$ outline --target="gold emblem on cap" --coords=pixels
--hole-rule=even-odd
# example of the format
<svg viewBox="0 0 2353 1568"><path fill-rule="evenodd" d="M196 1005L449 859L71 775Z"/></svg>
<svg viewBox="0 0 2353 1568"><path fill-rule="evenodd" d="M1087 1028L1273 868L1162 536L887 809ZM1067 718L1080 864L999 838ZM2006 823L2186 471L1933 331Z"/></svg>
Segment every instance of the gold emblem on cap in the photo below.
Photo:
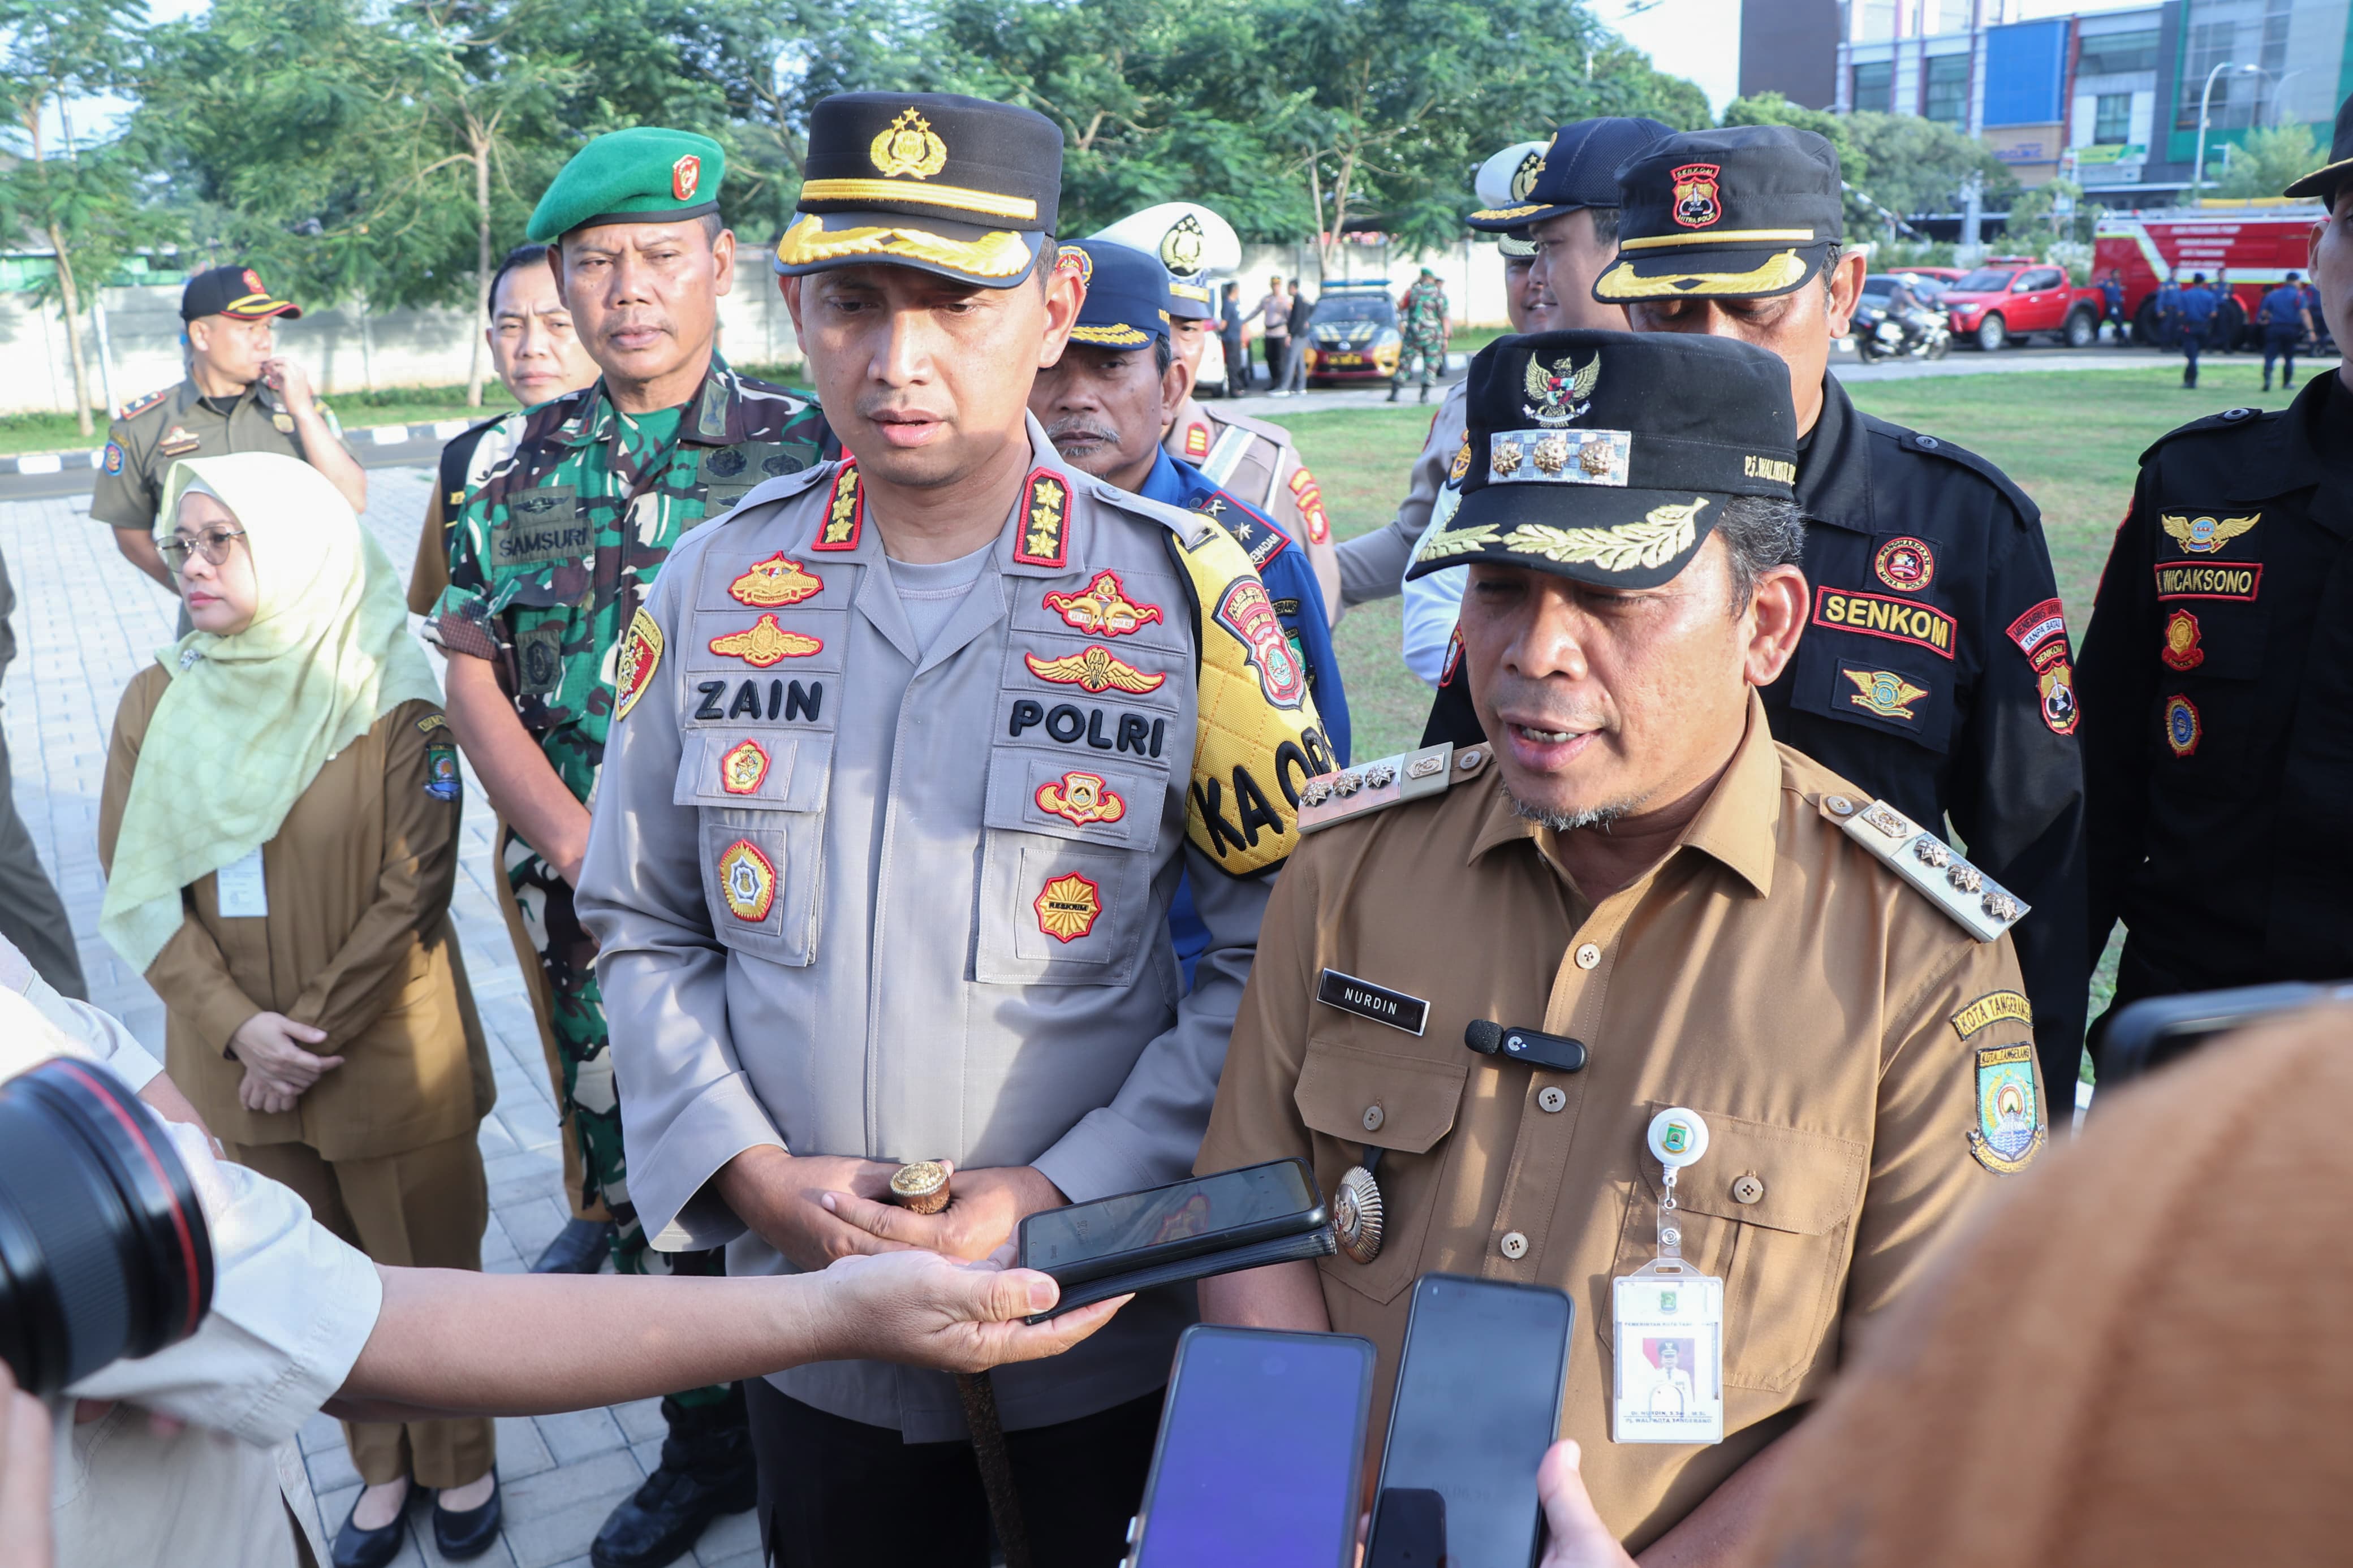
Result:
<svg viewBox="0 0 2353 1568"><path fill-rule="evenodd" d="M906 177L926 179L942 172L949 153L943 139L932 130L927 121L912 106L875 137L869 149L871 161L885 178Z"/></svg>
<svg viewBox="0 0 2353 1568"><path fill-rule="evenodd" d="M1574 366L1572 355L1565 354L1549 368L1533 353L1525 371L1525 389L1532 403L1524 405L1522 413L1547 428L1567 425L1588 411L1600 372L1599 351L1583 367Z"/></svg>
<svg viewBox="0 0 2353 1568"><path fill-rule="evenodd" d="M1524 157L1512 176L1509 191L1514 203L1527 203L1536 180L1546 169L1545 149L1535 149Z"/></svg>
<svg viewBox="0 0 2353 1568"><path fill-rule="evenodd" d="M1202 226L1195 214L1185 213L1164 235L1159 249L1160 260L1173 273L1187 277L1202 269L1205 241Z"/></svg>

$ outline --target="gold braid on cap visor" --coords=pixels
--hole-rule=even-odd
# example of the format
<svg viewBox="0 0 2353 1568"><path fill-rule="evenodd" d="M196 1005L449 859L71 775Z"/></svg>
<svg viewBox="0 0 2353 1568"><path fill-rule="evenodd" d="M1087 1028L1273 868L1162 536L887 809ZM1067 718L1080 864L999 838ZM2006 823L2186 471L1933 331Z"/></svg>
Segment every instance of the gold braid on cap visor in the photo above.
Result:
<svg viewBox="0 0 2353 1568"><path fill-rule="evenodd" d="M1593 288L1597 300L1645 300L1687 297L1757 298L1786 290L1801 283L1807 276L1808 263L1794 250L1781 252L1750 271L1739 273L1693 272L1637 277L1630 263L1621 261L1605 272Z"/></svg>
<svg viewBox="0 0 2353 1568"><path fill-rule="evenodd" d="M1015 278L1029 269L1034 258L1019 232L995 231L976 241L956 241L913 227L860 227L827 232L818 216L804 215L783 234L776 249L776 264L782 267L863 258L929 263L978 278Z"/></svg>
<svg viewBox="0 0 2353 1568"><path fill-rule="evenodd" d="M1127 325L1080 325L1072 328L1070 333L1071 340L1092 345L1128 348L1138 347L1152 342L1155 335Z"/></svg>

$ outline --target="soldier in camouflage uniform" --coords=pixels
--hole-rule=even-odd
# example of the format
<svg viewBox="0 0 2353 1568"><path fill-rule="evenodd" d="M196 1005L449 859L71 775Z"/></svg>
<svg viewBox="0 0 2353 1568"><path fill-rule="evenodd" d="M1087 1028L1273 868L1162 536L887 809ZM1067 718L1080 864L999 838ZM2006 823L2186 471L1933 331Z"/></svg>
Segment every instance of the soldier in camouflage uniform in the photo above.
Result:
<svg viewBox="0 0 2353 1568"><path fill-rule="evenodd" d="M1424 267L1402 301L1400 326L1402 341L1398 365L1388 401L1397 402L1411 366L1419 363L1419 402L1427 404L1435 374L1443 373L1449 305L1442 285L1432 269Z"/></svg>
<svg viewBox="0 0 2353 1568"><path fill-rule="evenodd" d="M621 1129L592 942L574 916L573 889L611 719L616 646L671 549L684 532L727 510L756 483L814 465L827 441L819 410L784 389L738 376L715 352L717 297L732 284L733 236L719 226L714 198L725 169L718 143L688 133L643 127L597 138L572 160L539 203L528 237L554 243L550 261L582 341L605 374L592 386L512 416L483 449L506 448L464 498L451 545L450 576L427 632L449 658L450 721L506 823L501 861L545 974L566 1100L582 1140L587 1203L601 1199L615 1217L614 1263L621 1273L722 1273L718 1252L653 1253L628 1199ZM650 1568L683 1553L713 1517L754 1505L753 1470L740 1391L730 1385L675 1394L663 1402L670 1430L659 1470L607 1520L591 1549L596 1568Z"/></svg>

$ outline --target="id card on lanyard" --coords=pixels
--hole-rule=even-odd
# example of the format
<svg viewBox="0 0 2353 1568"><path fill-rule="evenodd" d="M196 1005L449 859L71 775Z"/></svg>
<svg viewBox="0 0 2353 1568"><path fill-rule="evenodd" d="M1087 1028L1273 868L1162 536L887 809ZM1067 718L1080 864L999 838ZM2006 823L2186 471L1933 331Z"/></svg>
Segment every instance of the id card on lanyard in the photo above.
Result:
<svg viewBox="0 0 2353 1568"><path fill-rule="evenodd" d="M1679 1171L1697 1162L1707 1147L1707 1129L1696 1112L1673 1107L1653 1118L1646 1142L1664 1168L1658 1221L1658 1256L1631 1274L1613 1279L1612 1441L1707 1446L1723 1440L1723 1282L1683 1260L1675 1191Z"/></svg>

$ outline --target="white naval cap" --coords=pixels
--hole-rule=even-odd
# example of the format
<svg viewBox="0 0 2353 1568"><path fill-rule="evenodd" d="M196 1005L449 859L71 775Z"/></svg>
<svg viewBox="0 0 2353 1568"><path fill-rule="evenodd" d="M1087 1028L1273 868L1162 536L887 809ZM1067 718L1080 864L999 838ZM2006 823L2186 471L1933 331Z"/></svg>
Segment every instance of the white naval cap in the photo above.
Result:
<svg viewBox="0 0 2353 1568"><path fill-rule="evenodd" d="M1533 141L1512 144L1493 155L1480 167L1474 181L1474 192L1482 209L1495 209L1524 205L1543 164L1548 141ZM1535 255L1533 243L1511 234L1499 235L1501 253L1507 258L1524 258Z"/></svg>
<svg viewBox="0 0 2353 1568"><path fill-rule="evenodd" d="M1152 205L1106 226L1089 238L1118 243L1156 257L1171 274L1171 316L1202 320L1216 314L1208 274L1236 272L1241 265L1241 246L1237 233L1223 217L1198 203L1169 202Z"/></svg>

